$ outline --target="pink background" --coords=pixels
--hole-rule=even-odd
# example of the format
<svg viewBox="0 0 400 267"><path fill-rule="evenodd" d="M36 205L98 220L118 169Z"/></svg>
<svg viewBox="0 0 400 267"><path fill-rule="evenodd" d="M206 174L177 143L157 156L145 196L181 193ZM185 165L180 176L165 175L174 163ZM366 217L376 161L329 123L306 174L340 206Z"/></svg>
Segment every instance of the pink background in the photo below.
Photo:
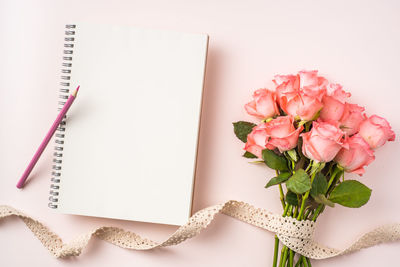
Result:
<svg viewBox="0 0 400 267"><path fill-rule="evenodd" d="M176 227L124 221L110 220L58 214L47 208L52 152L51 146L44 154L38 164L27 187L20 192L15 185L56 114L57 99L64 23L82 21L119 24L194 32L202 32L210 34L210 42L194 203L195 210L231 199L241 200L274 212L281 212L276 188L266 190L263 186L273 173L265 167L250 165L241 155L243 145L233 135L231 122L239 120L250 120L242 108L254 89L271 85L273 74L296 72L301 69L317 69L328 78L341 84L353 94L352 101L367 107L369 114L376 113L385 117L390 121L396 133L400 134L399 96L400 27L400 3L396 1L285 1L195 1L98 1L12 1L0 0L0 203L14 206L44 222L66 241L97 226L112 225L126 228L148 237L161 241L174 231ZM214 223L199 236L176 247L143 252L125 250L97 240L91 243L80 257L60 260L54 259L32 235L22 222L14 218L0 222L0 242L1 266L196 266L271 266L273 243L273 234L219 214ZM400 145L398 140L376 151L377 159L367 169L367 174L359 179L373 189L372 199L362 209L328 208L321 218L317 231L317 239L327 245L340 248L348 244L362 233L384 223L400 222L398 190L400 183L398 172L398 157ZM382 245L349 255L327 260L314 261L313 266L383 266L396 264L400 243Z"/></svg>

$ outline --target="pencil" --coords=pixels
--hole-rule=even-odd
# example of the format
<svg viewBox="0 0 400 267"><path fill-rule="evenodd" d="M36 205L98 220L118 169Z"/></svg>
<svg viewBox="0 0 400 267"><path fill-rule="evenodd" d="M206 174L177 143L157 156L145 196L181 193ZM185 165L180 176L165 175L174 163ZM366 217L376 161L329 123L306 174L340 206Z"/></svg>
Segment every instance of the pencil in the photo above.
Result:
<svg viewBox="0 0 400 267"><path fill-rule="evenodd" d="M17 184L17 188L21 188L23 187L26 180L36 164L41 155L51 139L57 129L57 128L66 114L76 97L80 87L79 85L74 92L70 95L60 112L56 118L50 129L43 140L33 157Z"/></svg>

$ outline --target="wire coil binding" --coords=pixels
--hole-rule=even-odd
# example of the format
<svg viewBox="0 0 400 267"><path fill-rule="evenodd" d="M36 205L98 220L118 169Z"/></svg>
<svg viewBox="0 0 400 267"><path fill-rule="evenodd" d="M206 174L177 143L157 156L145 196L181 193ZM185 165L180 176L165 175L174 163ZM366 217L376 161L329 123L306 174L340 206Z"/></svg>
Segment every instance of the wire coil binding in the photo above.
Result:
<svg viewBox="0 0 400 267"><path fill-rule="evenodd" d="M59 99L63 101L58 101L58 111L60 111L65 103L69 96L70 88L70 83L68 82L71 78L71 73L73 49L74 48L75 34L76 25L71 24L67 24L66 27L64 41L63 59L61 73L61 81L60 83L61 87L59 90ZM66 115L63 120L57 129L55 136L55 144L53 156L54 156L51 177L51 181L49 195L49 201L48 206L54 209L58 208L58 200L60 185L59 186L62 166L63 147L65 134Z"/></svg>

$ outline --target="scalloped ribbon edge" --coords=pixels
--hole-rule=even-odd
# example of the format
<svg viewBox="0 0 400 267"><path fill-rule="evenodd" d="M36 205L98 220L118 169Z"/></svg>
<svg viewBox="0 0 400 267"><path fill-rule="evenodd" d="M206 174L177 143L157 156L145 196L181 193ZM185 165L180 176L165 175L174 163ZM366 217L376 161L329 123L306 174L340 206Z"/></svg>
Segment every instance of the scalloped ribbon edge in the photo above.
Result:
<svg viewBox="0 0 400 267"><path fill-rule="evenodd" d="M246 203L231 200L224 203L208 207L197 212L190 218L187 223L179 227L172 235L162 242L156 242L120 228L103 226L95 229L89 232L78 236L68 243L64 243L60 237L54 233L42 223L14 208L6 205L0 205L0 220L12 216L16 216L21 219L32 232L49 251L55 258L63 258L71 256L79 256L90 240L94 237L108 242L122 248L137 250L147 250L176 245L199 234L204 229L214 220L215 215L221 213L252 225L269 231L275 233L283 244L298 253L313 259L325 259L348 253L354 252L363 248L367 248L382 243L400 241L400 224L394 224L382 226L362 235L362 236L345 249L340 250L327 247L318 243L313 240L313 236L315 227L315 223L310 221L298 221L294 218L286 217L269 212L264 209L254 207Z"/></svg>

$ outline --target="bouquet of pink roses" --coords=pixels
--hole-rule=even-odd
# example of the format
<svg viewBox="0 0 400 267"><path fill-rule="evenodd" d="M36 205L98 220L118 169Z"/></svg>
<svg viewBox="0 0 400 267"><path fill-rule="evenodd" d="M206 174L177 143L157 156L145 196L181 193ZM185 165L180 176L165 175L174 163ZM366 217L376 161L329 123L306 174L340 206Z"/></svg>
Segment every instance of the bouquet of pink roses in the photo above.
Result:
<svg viewBox="0 0 400 267"><path fill-rule="evenodd" d="M319 76L317 71L301 71L296 75L277 75L274 80L275 90L259 89L253 93L254 100L245 105L246 112L260 119L260 124L242 121L233 123L236 136L245 143L244 157L258 159L254 162L264 163L276 171L276 176L268 181L266 188L277 185L283 209L283 216L288 216L302 220L310 220L315 221L327 206L334 207L335 203L348 207L357 208L367 203L372 190L357 180L344 180L344 171L361 175L365 172L364 167L368 165L375 159L374 150L389 141L394 141L395 135L389 124L384 118L374 115L367 117L364 113L364 108L345 101L350 97L350 93L344 91L341 85L332 83L323 77ZM284 246L281 250L279 266L294 266L295 252ZM295 266L311 266L310 260L300 254ZM275 245L273 266L277 266L278 260L279 240L275 236Z"/></svg>

